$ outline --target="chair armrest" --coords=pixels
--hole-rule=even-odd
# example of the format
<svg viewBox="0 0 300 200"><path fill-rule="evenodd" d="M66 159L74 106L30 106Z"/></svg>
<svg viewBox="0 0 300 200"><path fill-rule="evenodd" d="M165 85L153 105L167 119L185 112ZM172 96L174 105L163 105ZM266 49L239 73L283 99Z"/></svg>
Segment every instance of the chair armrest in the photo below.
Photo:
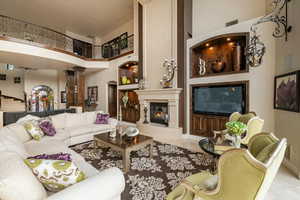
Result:
<svg viewBox="0 0 300 200"><path fill-rule="evenodd" d="M74 200L93 199L110 200L119 197L123 191L125 187L125 182L123 174L118 168L111 168L101 172L97 175L89 178L81 182L71 186L61 191L50 196L45 200Z"/></svg>

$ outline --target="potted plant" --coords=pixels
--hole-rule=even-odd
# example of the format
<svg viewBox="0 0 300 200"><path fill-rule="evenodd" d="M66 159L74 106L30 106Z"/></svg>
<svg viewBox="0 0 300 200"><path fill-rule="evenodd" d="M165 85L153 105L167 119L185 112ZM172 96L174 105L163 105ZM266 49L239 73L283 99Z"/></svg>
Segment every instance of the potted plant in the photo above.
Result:
<svg viewBox="0 0 300 200"><path fill-rule="evenodd" d="M244 134L247 130L247 125L241 122L237 121L231 121L226 123L227 132L232 136L233 136L233 144L236 148L240 148L241 144L241 138L242 134Z"/></svg>

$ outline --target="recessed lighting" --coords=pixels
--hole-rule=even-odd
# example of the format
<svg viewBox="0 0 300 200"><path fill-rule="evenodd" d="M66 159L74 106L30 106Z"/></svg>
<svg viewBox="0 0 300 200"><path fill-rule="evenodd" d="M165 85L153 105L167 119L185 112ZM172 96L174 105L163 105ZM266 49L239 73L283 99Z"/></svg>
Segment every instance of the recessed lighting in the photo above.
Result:
<svg viewBox="0 0 300 200"><path fill-rule="evenodd" d="M206 43L206 47L209 47L211 45L208 43Z"/></svg>
<svg viewBox="0 0 300 200"><path fill-rule="evenodd" d="M229 45L232 46L234 45L234 42L230 42Z"/></svg>
<svg viewBox="0 0 300 200"><path fill-rule="evenodd" d="M215 47L210 47L209 50L213 50L214 48Z"/></svg>
<svg viewBox="0 0 300 200"><path fill-rule="evenodd" d="M231 41L231 38L227 38L227 41Z"/></svg>

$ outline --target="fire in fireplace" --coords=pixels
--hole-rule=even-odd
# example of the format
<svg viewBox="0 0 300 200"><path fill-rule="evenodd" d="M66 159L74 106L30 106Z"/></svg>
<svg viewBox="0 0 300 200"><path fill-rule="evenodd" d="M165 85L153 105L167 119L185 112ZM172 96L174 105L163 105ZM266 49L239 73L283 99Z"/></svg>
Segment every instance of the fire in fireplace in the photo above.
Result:
<svg viewBox="0 0 300 200"><path fill-rule="evenodd" d="M168 126L169 117L168 114L168 103L161 103L151 102L150 105L150 121L154 123L157 123L162 124Z"/></svg>

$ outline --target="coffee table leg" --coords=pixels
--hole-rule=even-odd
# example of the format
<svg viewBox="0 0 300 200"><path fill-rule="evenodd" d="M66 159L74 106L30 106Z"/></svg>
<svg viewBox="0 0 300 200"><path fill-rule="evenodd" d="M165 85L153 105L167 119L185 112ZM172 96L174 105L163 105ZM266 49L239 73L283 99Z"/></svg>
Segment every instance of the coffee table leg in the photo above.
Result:
<svg viewBox="0 0 300 200"><path fill-rule="evenodd" d="M126 174L129 170L130 166L130 151L125 151L127 150L123 151L123 156L122 154L123 160L123 170Z"/></svg>
<svg viewBox="0 0 300 200"><path fill-rule="evenodd" d="M149 154L150 158L153 158L153 144L152 142L149 146Z"/></svg>

